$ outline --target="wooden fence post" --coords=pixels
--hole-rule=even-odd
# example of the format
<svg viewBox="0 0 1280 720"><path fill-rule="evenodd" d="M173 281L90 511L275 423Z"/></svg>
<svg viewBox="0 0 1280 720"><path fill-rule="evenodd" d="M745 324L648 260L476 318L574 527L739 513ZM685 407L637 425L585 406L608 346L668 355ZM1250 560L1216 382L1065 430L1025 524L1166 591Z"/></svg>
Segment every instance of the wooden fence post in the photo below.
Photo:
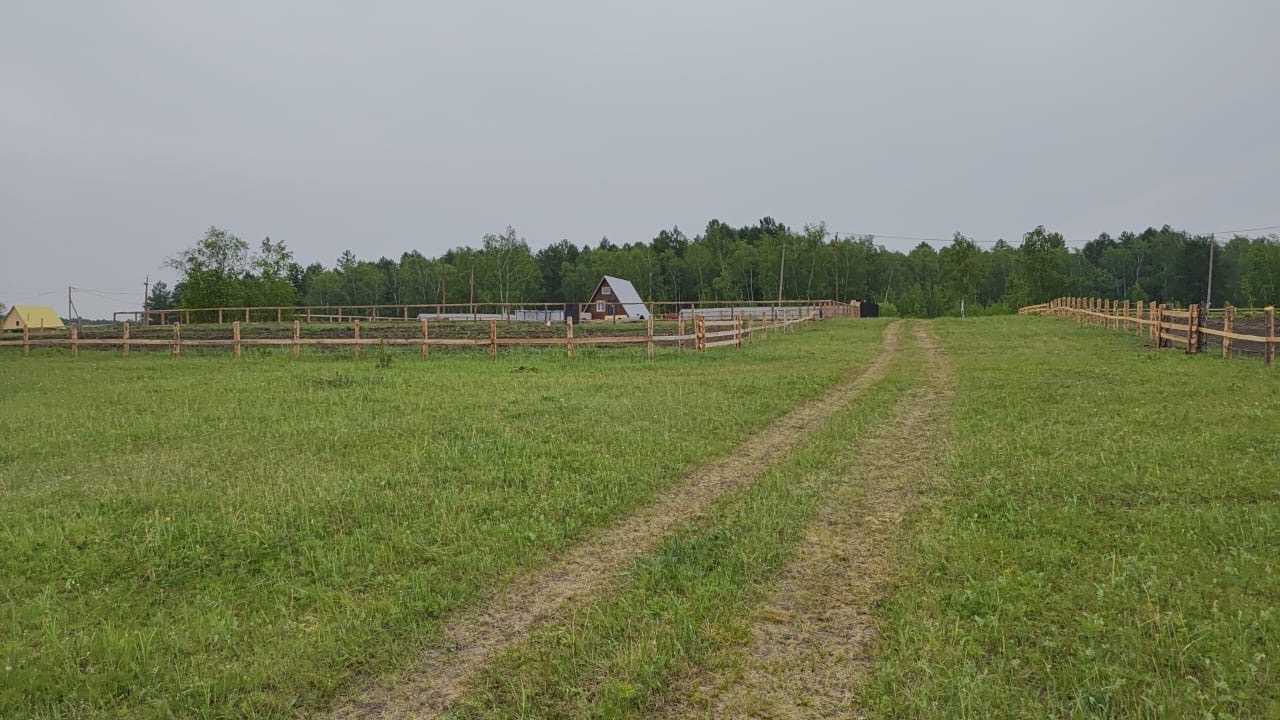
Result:
<svg viewBox="0 0 1280 720"><path fill-rule="evenodd" d="M78 357L78 327L73 323L70 328L71 354L72 358Z"/></svg>
<svg viewBox="0 0 1280 720"><path fill-rule="evenodd" d="M354 355L355 359L359 360L361 356L360 334L360 320L356 318L353 322L353 330L355 342L354 347Z"/></svg>
<svg viewBox="0 0 1280 720"><path fill-rule="evenodd" d="M1264 316L1265 320L1267 343L1264 352L1264 361L1266 366L1273 366L1276 351L1275 310L1274 305L1266 307Z"/></svg>
<svg viewBox="0 0 1280 720"><path fill-rule="evenodd" d="M1172 329L1172 323L1165 320L1165 310L1173 311L1174 307L1170 302L1164 302L1160 307L1160 324L1156 324L1156 347L1173 348L1175 343L1165 336L1165 325L1169 325L1169 329ZM1170 321L1175 318L1169 318Z"/></svg>
<svg viewBox="0 0 1280 720"><path fill-rule="evenodd" d="M233 343L233 352L235 358L239 359L242 355L241 334L240 321L237 320L232 323Z"/></svg>
<svg viewBox="0 0 1280 720"><path fill-rule="evenodd" d="M753 344L754 342L754 313L748 317L748 328L747 333L748 341Z"/></svg>
<svg viewBox="0 0 1280 720"><path fill-rule="evenodd" d="M293 339L292 354L295 359L300 357L300 352L301 348L300 341L300 321L294 319L293 324Z"/></svg>
<svg viewBox="0 0 1280 720"><path fill-rule="evenodd" d="M647 356L648 360L653 360L654 354L654 322L652 313L649 313L647 320Z"/></svg>
<svg viewBox="0 0 1280 720"><path fill-rule="evenodd" d="M425 318L421 320L422 345L421 349L422 357L426 360L429 356L429 343L428 345L429 333L428 322Z"/></svg>
<svg viewBox="0 0 1280 720"><path fill-rule="evenodd" d="M678 340L678 351L683 352L685 348L685 341L683 336L685 335L685 324L682 312L681 313L677 307L678 325L678 335L680 336Z"/></svg>
<svg viewBox="0 0 1280 720"><path fill-rule="evenodd" d="M496 359L497 349L497 339L498 335L497 328L497 320L491 319L489 323L489 334L490 338L489 349L489 354L492 359Z"/></svg>
<svg viewBox="0 0 1280 720"><path fill-rule="evenodd" d="M566 341L567 357L572 358L574 357L574 323L572 317L566 317Z"/></svg>
<svg viewBox="0 0 1280 720"><path fill-rule="evenodd" d="M250 313L249 308L245 307L244 310L244 321L247 325L250 321Z"/></svg>
<svg viewBox="0 0 1280 720"><path fill-rule="evenodd" d="M1123 322L1123 329L1126 333L1130 328L1130 300L1124 300L1122 308Z"/></svg>
<svg viewBox="0 0 1280 720"><path fill-rule="evenodd" d="M1205 326L1209 319L1210 308L1208 304L1201 303L1196 304L1195 330L1196 336L1196 352L1200 353L1204 352L1207 346L1207 342L1206 337L1203 331Z"/></svg>
<svg viewBox="0 0 1280 720"><path fill-rule="evenodd" d="M176 358L180 357L181 348L180 341L180 323L176 322L173 325L173 336L172 357Z"/></svg>
<svg viewBox="0 0 1280 720"><path fill-rule="evenodd" d="M1191 303L1188 307L1187 334L1187 354L1195 354L1197 351L1197 339L1199 306Z"/></svg>
<svg viewBox="0 0 1280 720"><path fill-rule="evenodd" d="M219 308L218 311L218 324L222 324L223 322L223 308Z"/></svg>
<svg viewBox="0 0 1280 720"><path fill-rule="evenodd" d="M22 320L23 356L30 356L30 343L29 328L26 322Z"/></svg>
<svg viewBox="0 0 1280 720"><path fill-rule="evenodd" d="M734 321L734 329L735 333L734 338L736 347L741 350L742 344L742 320L739 318Z"/></svg>
<svg viewBox="0 0 1280 720"><path fill-rule="evenodd" d="M1233 332L1234 306L1227 306L1224 308L1223 331L1229 333ZM1232 338L1224 336L1222 339L1222 355L1225 360L1231 358L1231 350Z"/></svg>
<svg viewBox="0 0 1280 720"><path fill-rule="evenodd" d="M1165 348L1165 340L1163 336L1163 311L1165 306L1162 304L1155 308L1155 323L1153 327L1153 331L1155 342L1156 349Z"/></svg>
<svg viewBox="0 0 1280 720"><path fill-rule="evenodd" d="M123 323L123 329L122 356L129 356L129 349L130 326L128 322Z"/></svg>
<svg viewBox="0 0 1280 720"><path fill-rule="evenodd" d="M312 309L310 305L308 305L305 310L306 316L306 322L309 326L312 321Z"/></svg>
<svg viewBox="0 0 1280 720"><path fill-rule="evenodd" d="M1155 342L1157 348L1159 347L1158 326L1158 309L1155 301L1150 301L1148 308L1148 315L1150 322L1149 327L1150 340Z"/></svg>

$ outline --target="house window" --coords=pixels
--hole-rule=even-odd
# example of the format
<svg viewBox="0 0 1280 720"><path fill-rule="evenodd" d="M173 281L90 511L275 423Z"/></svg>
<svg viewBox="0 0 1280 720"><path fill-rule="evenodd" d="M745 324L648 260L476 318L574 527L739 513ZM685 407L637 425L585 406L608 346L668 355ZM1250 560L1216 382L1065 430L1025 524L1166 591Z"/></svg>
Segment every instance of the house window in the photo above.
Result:
<svg viewBox="0 0 1280 720"><path fill-rule="evenodd" d="M596 302L596 313L605 313L605 302Z"/></svg>
<svg viewBox="0 0 1280 720"><path fill-rule="evenodd" d="M602 286L601 293L603 295L610 295L611 293L611 289L606 285Z"/></svg>

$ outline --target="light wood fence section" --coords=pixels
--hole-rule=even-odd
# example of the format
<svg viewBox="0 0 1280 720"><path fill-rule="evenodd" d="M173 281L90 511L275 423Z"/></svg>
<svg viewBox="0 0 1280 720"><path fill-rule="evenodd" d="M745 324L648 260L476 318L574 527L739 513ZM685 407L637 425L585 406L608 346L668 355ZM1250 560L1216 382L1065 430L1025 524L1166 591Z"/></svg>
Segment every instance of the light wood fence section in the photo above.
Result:
<svg viewBox="0 0 1280 720"><path fill-rule="evenodd" d="M1243 313L1260 320L1262 334L1247 334L1234 331L1242 310L1231 306L1207 312L1199 304L1176 309L1173 305L1092 298L1065 297L1042 304L1019 308L1019 314L1037 314L1072 318L1079 324L1129 332L1148 339L1157 348L1181 347L1189 354L1205 351L1208 338L1220 338L1222 355L1225 359L1246 352L1247 345L1255 345L1265 364L1272 367L1280 340L1276 333L1274 307L1244 309ZM1222 329L1209 326L1210 317L1221 317Z"/></svg>
<svg viewBox="0 0 1280 720"><path fill-rule="evenodd" d="M565 335L558 337L500 337L497 319L488 321L488 337L472 338L431 337L429 319L419 320L419 337L366 337L361 335L361 320L350 321L350 337L305 338L301 336L301 320L292 322L292 337L242 338L240 321L231 322L231 338L183 337L181 323L172 323L172 339L130 337L130 323L123 323L119 337L81 338L74 325L67 335L33 335L24 327L20 339L0 340L0 347L20 347L24 355L30 355L32 347L67 347L75 358L82 347L117 348L123 357L139 347L168 348L173 358L180 358L184 348L227 348L239 359L245 347L289 347L293 357L300 357L302 347L350 348L358 359L364 346L393 347L421 347L422 358L428 358L432 346L484 348L491 358L497 358L498 347L545 346L563 346L568 357L574 357L575 348L585 345L620 345L645 344L648 359L652 359L656 345L670 345L683 352L689 342L693 350L702 352L709 348L731 346L741 348L744 342L753 342L757 332L767 338L769 330L781 331L825 319L855 316L847 308L833 304L809 309L800 316L756 323L755 319L711 320L696 312L692 318L692 332L687 333L684 318L678 319L677 334L656 334L653 319L649 317L644 334L587 336L575 336L573 321L565 322ZM708 326L728 328L708 331Z"/></svg>
<svg viewBox="0 0 1280 720"><path fill-rule="evenodd" d="M571 303L531 302L474 303L380 304L352 305L215 307L120 311L113 313L113 323L126 321L143 326L166 326L176 321L183 324L280 323L298 320L304 323L350 323L356 319L368 322L415 322L421 317L436 321L485 321L492 319L507 321L543 321L563 312ZM713 316L754 314L773 322L797 318L811 312L821 312L830 317L860 317L860 302L823 299L817 300L749 301L652 301L644 304L658 319L675 319L677 314L701 311Z"/></svg>

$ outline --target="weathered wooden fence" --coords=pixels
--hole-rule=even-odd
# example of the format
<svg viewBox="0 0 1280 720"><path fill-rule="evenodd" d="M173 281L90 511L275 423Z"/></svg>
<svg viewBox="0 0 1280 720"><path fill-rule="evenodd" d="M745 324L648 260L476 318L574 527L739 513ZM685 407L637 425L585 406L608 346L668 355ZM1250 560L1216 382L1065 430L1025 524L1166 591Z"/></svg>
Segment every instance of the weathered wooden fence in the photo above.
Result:
<svg viewBox="0 0 1280 720"><path fill-rule="evenodd" d="M352 320L350 337L303 338L301 334L302 321L294 320L292 338L242 338L240 321L231 323L231 338L182 338L182 324L172 323L172 338L130 338L130 323L124 323L119 337L80 338L76 326L71 326L67 336L32 335L24 326L21 339L0 340L0 347L21 347L23 355L30 355L32 347L67 347L73 357L77 357L82 346L116 348L126 357L133 348L168 348L173 358L180 357L184 348L209 347L229 348L235 357L240 357L245 347L290 347L294 357L298 357L303 347L350 347L358 359L364 346L391 347L420 347L423 358L429 357L432 346L486 348L490 357L497 357L498 347L543 346L563 346L568 357L573 357L575 347L586 345L616 345L645 344L648 358L652 359L656 345L668 344L683 352L689 342L696 351L725 346L741 347L744 342L754 342L756 333L763 333L766 339L769 329L782 330L828 318L849 316L845 310L830 305L824 312L812 310L801 316L782 319L775 322L759 321L752 317L729 320L710 320L696 313L687 327L684 317L679 317L676 334L656 334L653 317L648 318L644 334L575 337L573 321L565 322L565 335L558 337L501 337L497 320L489 320L487 338L450 338L432 337L429 320L420 320L417 337L362 337L360 320ZM708 330L709 326L727 329Z"/></svg>
<svg viewBox="0 0 1280 720"><path fill-rule="evenodd" d="M1211 312L1206 311L1198 304L1179 309L1170 304L1136 303L1126 300L1068 297L1018 309L1020 314L1039 314L1073 318L1080 324L1130 332L1140 337L1146 336L1156 348L1183 347L1188 354L1205 351L1211 338L1220 338L1223 358L1249 351L1248 346L1256 346L1266 365L1273 366L1280 339L1276 335L1274 307L1261 308L1256 312L1261 319L1261 335L1236 332L1235 327L1239 310L1230 306ZM1221 328L1216 327L1212 319L1221 317Z"/></svg>

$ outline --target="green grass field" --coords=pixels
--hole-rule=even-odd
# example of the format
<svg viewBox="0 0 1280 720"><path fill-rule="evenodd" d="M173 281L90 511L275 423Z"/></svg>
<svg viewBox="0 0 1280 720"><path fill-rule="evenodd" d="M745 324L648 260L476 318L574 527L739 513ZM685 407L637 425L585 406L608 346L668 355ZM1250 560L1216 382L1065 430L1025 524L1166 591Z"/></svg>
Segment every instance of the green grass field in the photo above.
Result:
<svg viewBox="0 0 1280 720"><path fill-rule="evenodd" d="M385 370L370 353L359 363L347 357L289 359L286 354L182 358L84 353L76 361L55 350L0 354L0 377L5 387L0 435L13 440L0 449L0 660L0 717L284 716L333 696L353 674L389 670L430 640L438 618L522 566L536 565L588 531L642 503L698 459L722 452L799 401L814 395L877 351L884 323L828 324L777 335L739 351L727 347L703 354L664 351L650 364L641 350L581 350L573 361L556 351L423 359L400 352Z"/></svg>
<svg viewBox="0 0 1280 720"><path fill-rule="evenodd" d="M1024 319L936 323L957 367L959 386L947 483L928 498L928 508L904 536L900 560L904 568L893 597L881 610L884 630L875 680L863 690L864 703L882 717L1144 717L1247 718L1280 717L1280 385L1278 371L1259 362L1145 349L1132 336L1055 319Z"/></svg>
<svg viewBox="0 0 1280 720"><path fill-rule="evenodd" d="M361 679L394 672L430 643L444 615L477 602L514 573L550 562L585 534L641 507L698 462L723 454L774 418L854 372L877 354L885 321L827 322L746 348L682 354L663 350L651 364L639 349L587 351L571 362L555 351L420 359L400 352L385 369L373 358L256 356L183 358L1 353L0 437L24 439L0 447L0 717L293 717L318 711ZM868 674L850 682L850 712L877 717L1280 717L1280 410L1280 376L1260 363L1148 350L1131 336L1048 318L1017 317L933 321L956 383L947 421L929 435L939 446L937 472L921 481L913 509L891 533ZM858 493L865 439L929 372L906 332L886 374L739 493L728 496L633 563L606 597L591 598L502 652L472 681L455 717L650 717L671 711L699 676L729 677L750 660L751 616L803 547L806 527L832 492Z"/></svg>

